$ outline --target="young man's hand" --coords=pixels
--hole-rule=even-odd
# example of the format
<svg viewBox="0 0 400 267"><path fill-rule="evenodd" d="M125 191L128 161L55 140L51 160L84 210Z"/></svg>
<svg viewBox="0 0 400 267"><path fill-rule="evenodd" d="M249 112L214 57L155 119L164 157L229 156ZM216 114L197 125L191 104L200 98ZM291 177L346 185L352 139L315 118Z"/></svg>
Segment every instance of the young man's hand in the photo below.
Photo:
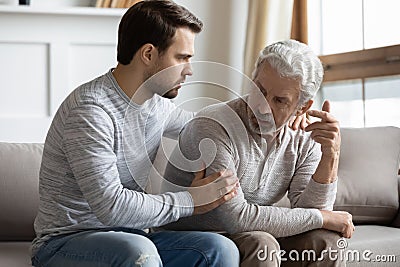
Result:
<svg viewBox="0 0 400 267"><path fill-rule="evenodd" d="M206 177L204 177L205 173L205 169L201 171L196 173L191 185L188 191L192 196L194 203L194 210L193 215L198 214L202 214L212 210L216 208L227 201L231 199L237 195L237 189L239 186L239 182L237 178L232 171L228 170L220 171Z"/></svg>
<svg viewBox="0 0 400 267"><path fill-rule="evenodd" d="M311 122L308 117L307 114L302 114L304 115L298 115L291 117L288 123L288 125L291 129L296 130L300 129L305 130L305 129Z"/></svg>

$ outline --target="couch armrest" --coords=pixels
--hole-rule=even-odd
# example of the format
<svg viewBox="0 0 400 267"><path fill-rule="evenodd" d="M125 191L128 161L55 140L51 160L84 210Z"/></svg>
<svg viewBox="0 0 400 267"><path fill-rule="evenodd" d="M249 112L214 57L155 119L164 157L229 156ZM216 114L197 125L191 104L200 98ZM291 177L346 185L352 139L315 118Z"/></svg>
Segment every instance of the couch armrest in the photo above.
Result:
<svg viewBox="0 0 400 267"><path fill-rule="evenodd" d="M39 172L41 161L43 148L43 144L23 143L8 143L0 142L0 209L1 213L0 218L0 241L31 241L35 236L33 225L37 212L39 200L38 188L39 180Z"/></svg>

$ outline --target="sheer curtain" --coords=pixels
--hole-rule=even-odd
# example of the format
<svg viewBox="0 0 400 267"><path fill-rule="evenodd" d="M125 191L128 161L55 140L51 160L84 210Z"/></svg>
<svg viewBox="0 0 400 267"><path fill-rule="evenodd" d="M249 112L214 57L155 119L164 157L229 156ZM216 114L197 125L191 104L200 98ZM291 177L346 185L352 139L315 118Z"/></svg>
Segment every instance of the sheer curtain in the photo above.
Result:
<svg viewBox="0 0 400 267"><path fill-rule="evenodd" d="M244 58L244 73L250 77L252 72L254 69L254 65L260 51L267 45L280 40L289 39L291 36L292 22L292 18L294 1L299 1L297 0L249 0L248 18L246 40Z"/></svg>

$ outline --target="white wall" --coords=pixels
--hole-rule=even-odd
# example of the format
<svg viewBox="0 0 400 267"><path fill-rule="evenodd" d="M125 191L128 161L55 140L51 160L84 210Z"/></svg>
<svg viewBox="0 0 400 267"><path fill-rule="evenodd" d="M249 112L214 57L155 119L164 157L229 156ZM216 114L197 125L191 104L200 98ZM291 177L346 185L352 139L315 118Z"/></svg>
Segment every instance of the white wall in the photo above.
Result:
<svg viewBox="0 0 400 267"><path fill-rule="evenodd" d="M176 2L186 7L202 20L204 24L204 29L197 37L195 45L195 54L194 61L211 61L225 64L242 71L243 67L243 58L245 42L247 20L248 0L176 0ZM235 97L230 92L219 87L202 84L192 85L187 88L182 88L175 102L179 105L185 103L184 108L192 110L197 110L210 102L201 100L197 101L189 101L191 100L203 97L215 98L220 101L225 101ZM230 79L230 77L225 77L225 79Z"/></svg>
<svg viewBox="0 0 400 267"><path fill-rule="evenodd" d="M33 6L47 6L51 7L60 6L80 6L84 7L95 6L96 0L30 0L30 5ZM0 5L15 5L15 6L19 4L19 0L0 0Z"/></svg>
<svg viewBox="0 0 400 267"><path fill-rule="evenodd" d="M247 12L248 0L243 0L176 0L177 3L186 7L202 20L204 24L204 28L198 37L196 43L196 53L195 60L210 60L230 65L237 68L242 68L243 63L242 57L244 46L247 17Z"/></svg>
<svg viewBox="0 0 400 267"><path fill-rule="evenodd" d="M0 141L13 142L43 142L52 118L62 100L78 85L103 73L116 64L116 39L118 23L123 12L110 10L78 9L65 11L63 7L53 7L48 0L32 0L32 7L19 7L13 4L13 0L0 0L0 76L2 83L0 87ZM238 69L242 70L247 13L247 0L176 0L201 18L205 25L204 30L196 39L196 54L194 60L206 60L226 64ZM183 87L175 103L181 104L189 99L205 96L225 101L231 97L228 92L204 85L199 85L187 89ZM205 100L196 105L191 105L191 109L196 110L205 104Z"/></svg>
<svg viewBox="0 0 400 267"><path fill-rule="evenodd" d="M89 8L69 11L62 9L53 9L11 6L0 6L0 77L1 81L0 92L0 141L13 142L44 142L48 128L55 113L63 99L78 85L103 73L116 64L115 48L116 44L116 32L120 15L106 12L98 13L93 9Z"/></svg>

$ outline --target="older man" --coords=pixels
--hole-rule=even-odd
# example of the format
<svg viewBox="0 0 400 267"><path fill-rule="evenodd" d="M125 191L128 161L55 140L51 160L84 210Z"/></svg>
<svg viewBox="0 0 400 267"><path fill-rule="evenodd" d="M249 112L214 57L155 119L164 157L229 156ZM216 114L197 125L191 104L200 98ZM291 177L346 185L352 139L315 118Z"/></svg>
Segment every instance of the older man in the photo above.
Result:
<svg viewBox="0 0 400 267"><path fill-rule="evenodd" d="M237 245L241 254L241 266L278 266L281 261L286 264L297 264L300 259L303 265L313 262L325 266L342 266L341 256L333 253L340 236L350 238L354 230L351 215L345 212L331 211L336 197L338 164L340 149L340 138L339 123L330 113L329 101L324 103L321 111L309 110L313 102L313 98L320 86L323 76L323 68L317 56L305 45L292 39L267 46L259 56L253 76L253 86L248 95L229 102L210 106L201 111L184 129L180 134L179 147L172 155L164 177L176 184L189 186L193 178L191 174L204 161L207 166L206 174L229 168L235 170L240 182L238 196L206 214L183 218L167 227L173 229L199 229L225 232ZM305 131L294 131L287 126L287 122L292 118L306 113L319 119L306 127ZM291 203L291 208L273 207L286 193ZM178 160L180 152L190 161L183 164ZM297 253L291 252L295 248Z"/></svg>

